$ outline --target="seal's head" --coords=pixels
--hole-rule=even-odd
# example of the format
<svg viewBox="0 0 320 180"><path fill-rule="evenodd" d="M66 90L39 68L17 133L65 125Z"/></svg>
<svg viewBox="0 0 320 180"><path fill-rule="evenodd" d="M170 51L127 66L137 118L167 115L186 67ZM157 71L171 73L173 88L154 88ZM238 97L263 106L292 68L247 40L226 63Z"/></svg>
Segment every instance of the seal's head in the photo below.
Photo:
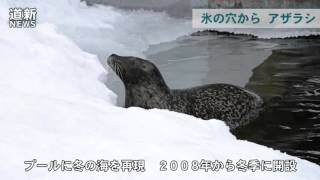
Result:
<svg viewBox="0 0 320 180"><path fill-rule="evenodd" d="M120 56L113 54L108 57L107 62L108 64L113 70L120 78L123 82L127 90L131 90L133 89L137 91L140 89L148 89L157 91L169 91L169 89L165 83L163 78L160 72L156 66L152 62L145 60L141 58L129 56Z"/></svg>
<svg viewBox="0 0 320 180"><path fill-rule="evenodd" d="M162 76L161 75L159 71L155 65L149 61L137 57L125 56L119 56L115 54L113 54L108 57L107 62L108 64L115 72L125 84L137 84L149 81L159 81L159 76Z"/></svg>

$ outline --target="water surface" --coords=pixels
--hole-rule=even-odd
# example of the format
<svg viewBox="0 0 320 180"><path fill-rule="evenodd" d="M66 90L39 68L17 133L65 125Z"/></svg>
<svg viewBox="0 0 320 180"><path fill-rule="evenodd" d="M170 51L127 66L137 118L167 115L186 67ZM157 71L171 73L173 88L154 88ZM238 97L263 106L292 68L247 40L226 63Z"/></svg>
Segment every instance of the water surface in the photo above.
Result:
<svg viewBox="0 0 320 180"><path fill-rule="evenodd" d="M267 40L257 39L250 36L239 36L210 33L202 33L195 36L187 36L179 38L175 41L151 46L144 54L158 66L170 88L183 88L212 83L227 83L237 85L252 90L265 99L266 103L266 108L259 118L247 126L232 132L239 138L265 145L320 164L320 44L318 39L279 39ZM112 73L108 85L119 95L118 104L123 106L124 100L124 88L121 81Z"/></svg>
<svg viewBox="0 0 320 180"><path fill-rule="evenodd" d="M210 33L206 35L186 37L174 42L152 46L146 53L147 57L155 62L159 67L170 87L175 88L182 88L211 83L228 83L245 87L257 93L266 100L266 109L257 120L245 127L233 132L238 138L248 140L274 148L309 160L320 164L320 45L319 40L297 39L258 40L245 36L214 35Z"/></svg>

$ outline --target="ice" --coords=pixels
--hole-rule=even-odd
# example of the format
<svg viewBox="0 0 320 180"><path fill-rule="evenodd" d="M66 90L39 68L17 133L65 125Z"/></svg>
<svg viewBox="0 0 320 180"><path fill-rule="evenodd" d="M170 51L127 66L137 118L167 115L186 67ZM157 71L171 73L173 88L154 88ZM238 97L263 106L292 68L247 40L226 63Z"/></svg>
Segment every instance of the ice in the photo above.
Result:
<svg viewBox="0 0 320 180"><path fill-rule="evenodd" d="M221 120L203 121L194 117L165 110L133 108L126 109L115 106L115 95L98 79L108 73L100 64L97 56L89 52L88 47L105 49L106 54L114 52L142 54L142 50L150 44L173 39L191 30L181 31L185 26L184 21L170 18L162 13L140 11L127 13L108 7L89 7L77 1L37 1L0 1L0 8L0 116L1 129L0 134L0 158L2 162L0 169L0 179L20 180L25 179L158 179L250 179L299 180L303 179L316 180L320 178L320 168L316 164L290 156L266 147L245 141L237 140ZM254 159L266 160L281 159L293 159L297 161L297 173L254 172L229 172L224 171L207 173L200 171L159 172L159 161L164 160L193 160L210 159L238 161L240 158L245 160ZM34 168L29 172L23 171L27 167L24 162L35 158L40 163L48 163L52 160L68 160L127 159L146 159L146 173L81 172L48 172L46 168ZM24 6L37 7L39 21L36 29L9 29L7 22L9 7L26 7ZM119 24L113 17L141 17L152 15L161 19L152 25L142 19L132 19L126 24Z"/></svg>

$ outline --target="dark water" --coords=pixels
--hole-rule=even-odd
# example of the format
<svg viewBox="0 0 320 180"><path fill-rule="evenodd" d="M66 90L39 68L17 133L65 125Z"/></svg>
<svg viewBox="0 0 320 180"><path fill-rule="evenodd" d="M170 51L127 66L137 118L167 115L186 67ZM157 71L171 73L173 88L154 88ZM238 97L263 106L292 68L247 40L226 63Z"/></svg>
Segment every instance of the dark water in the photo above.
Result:
<svg viewBox="0 0 320 180"><path fill-rule="evenodd" d="M233 84L248 88L263 97L266 101L266 110L262 113L260 117L249 125L233 132L239 139L244 139L274 148L288 153L314 162L320 164L320 41L316 39L292 39L264 40L254 39L244 36L237 36L210 34L186 37L176 41L151 47L145 54L159 67L165 78L171 88L181 88L204 84L221 82Z"/></svg>
<svg viewBox="0 0 320 180"><path fill-rule="evenodd" d="M255 68L249 81L245 87L256 92L266 99L267 104L266 109L258 119L249 125L235 132L236 136L242 139L245 139L272 147L288 153L320 164L320 43L316 40L282 40L282 42L287 41L288 45L283 45L279 47L280 49L273 50L272 55L267 58L263 63Z"/></svg>

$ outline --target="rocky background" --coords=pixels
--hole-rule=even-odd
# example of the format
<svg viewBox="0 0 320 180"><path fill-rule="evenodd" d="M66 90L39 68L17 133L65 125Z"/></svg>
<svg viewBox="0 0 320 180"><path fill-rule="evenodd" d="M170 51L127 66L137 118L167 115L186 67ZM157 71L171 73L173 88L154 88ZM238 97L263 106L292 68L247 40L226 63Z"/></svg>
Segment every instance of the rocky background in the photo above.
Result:
<svg viewBox="0 0 320 180"><path fill-rule="evenodd" d="M114 6L119 8L132 9L145 9L159 11L166 11L170 15L176 17L184 17L186 18L191 17L191 9L194 8L320 8L320 0L85 0L89 5L96 4L101 4Z"/></svg>

